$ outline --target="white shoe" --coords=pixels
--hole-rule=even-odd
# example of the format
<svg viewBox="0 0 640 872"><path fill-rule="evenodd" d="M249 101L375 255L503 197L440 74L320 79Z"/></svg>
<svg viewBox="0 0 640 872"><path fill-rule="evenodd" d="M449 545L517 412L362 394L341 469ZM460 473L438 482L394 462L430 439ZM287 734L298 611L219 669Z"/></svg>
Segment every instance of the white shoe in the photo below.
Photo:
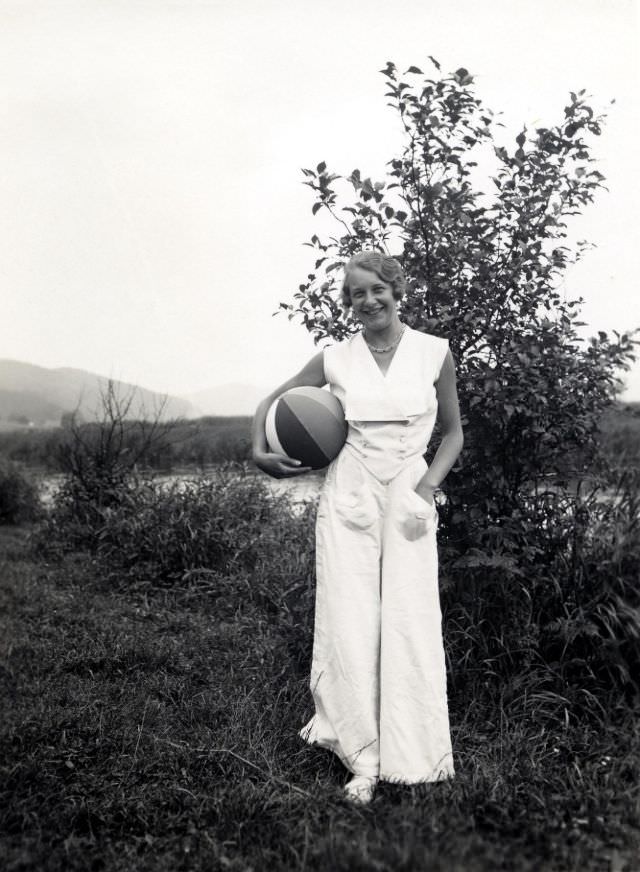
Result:
<svg viewBox="0 0 640 872"><path fill-rule="evenodd" d="M367 804L372 801L377 784L378 778L373 776L356 775L345 786L344 791L346 798L355 803L360 804Z"/></svg>

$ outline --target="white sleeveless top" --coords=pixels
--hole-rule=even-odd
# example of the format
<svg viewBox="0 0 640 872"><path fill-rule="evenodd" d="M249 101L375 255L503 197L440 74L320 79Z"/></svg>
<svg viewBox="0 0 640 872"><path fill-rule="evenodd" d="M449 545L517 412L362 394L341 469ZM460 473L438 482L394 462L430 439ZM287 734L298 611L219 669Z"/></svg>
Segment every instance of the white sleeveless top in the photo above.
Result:
<svg viewBox="0 0 640 872"><path fill-rule="evenodd" d="M346 445L380 481L388 481L395 477L403 467L425 453L435 424L438 406L435 385L448 350L448 343L446 339L422 333L407 326L385 375L381 372L361 332L337 344L323 349L324 374L331 391L342 403L349 426Z"/></svg>

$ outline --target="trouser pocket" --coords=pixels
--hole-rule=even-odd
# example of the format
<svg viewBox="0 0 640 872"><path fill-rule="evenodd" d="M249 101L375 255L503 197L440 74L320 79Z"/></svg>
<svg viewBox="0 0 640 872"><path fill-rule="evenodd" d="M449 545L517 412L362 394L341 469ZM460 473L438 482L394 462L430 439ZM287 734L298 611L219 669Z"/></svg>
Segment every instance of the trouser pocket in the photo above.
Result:
<svg viewBox="0 0 640 872"><path fill-rule="evenodd" d="M339 457L330 486L329 499L332 503L337 517L349 530L365 530L371 527L378 519L378 506L372 488L372 483L369 475L363 467L349 452L343 451Z"/></svg>
<svg viewBox="0 0 640 872"><path fill-rule="evenodd" d="M410 541L414 541L426 535L438 522L438 515L435 502L431 503L420 496L415 489L418 483L428 468L425 459L421 458L415 470L411 470L411 474L401 492L397 507L397 525L404 537Z"/></svg>

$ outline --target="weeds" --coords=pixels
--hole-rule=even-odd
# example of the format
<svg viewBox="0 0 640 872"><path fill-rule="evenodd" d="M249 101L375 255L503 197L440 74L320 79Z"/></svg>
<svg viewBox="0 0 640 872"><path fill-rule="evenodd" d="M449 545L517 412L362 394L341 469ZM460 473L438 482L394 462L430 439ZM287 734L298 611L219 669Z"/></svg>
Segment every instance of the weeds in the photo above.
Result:
<svg viewBox="0 0 640 872"><path fill-rule="evenodd" d="M520 678L531 694L534 689L549 704L582 718L598 708L598 698L615 687L630 698L637 697L640 671L640 591L637 584L637 568L640 564L640 490L637 472L621 474L606 500L599 489L573 496L554 493L532 497L515 517L504 519L494 540L475 553L460 554L460 548L445 539L442 574L445 633L453 678L461 692L459 673L463 673L472 699L477 691L475 680L466 681L469 674L499 688L506 679Z"/></svg>
<svg viewBox="0 0 640 872"><path fill-rule="evenodd" d="M87 513L75 490L63 488L35 537L37 561L13 533L0 574L9 606L3 658L6 719L0 733L0 830L11 869L173 869L440 870L444 872L607 870L635 872L640 844L640 731L638 727L638 482L623 475L608 502L597 493L532 495L475 549L457 550L443 509L442 594L456 778L448 783L407 788L383 784L371 809L346 808L340 794L346 774L334 756L302 744L296 734L311 713L308 680L313 622L313 504L298 512L240 465L220 469L213 479L166 488L139 477L127 480Z"/></svg>
<svg viewBox="0 0 640 872"><path fill-rule="evenodd" d="M330 753L304 745L295 735L310 713L307 672L290 649L285 606L276 611L260 597L224 595L221 579L214 595L202 576L170 586L137 588L96 574L87 557L69 555L49 567L30 560L19 535L11 535L0 575L12 622L3 635L4 716L0 736L0 830L6 869L171 871L176 869L289 870L435 870L461 872L618 869L633 872L638 849L638 790L640 734L632 709L614 689L592 719L567 718L558 698L545 695L544 674L518 674L498 685L485 685L481 672L470 677L476 693L471 705L460 665L449 693L456 773L452 782L409 788L383 784L371 809L348 808L340 796L346 773ZM269 580L253 576L253 583L268 586ZM310 638L311 621L300 630Z"/></svg>
<svg viewBox="0 0 640 872"><path fill-rule="evenodd" d="M523 681L523 693L538 706L585 718L598 709L599 699L614 687L631 698L637 694L640 669L640 593L636 581L640 558L638 474L621 476L613 498L603 502L595 489L586 495L543 494L524 503L518 516L504 519L494 540L461 555L448 536L445 512L441 564L442 597L447 654L456 691L476 700L480 681L496 694L506 681ZM223 615L232 612L232 603L247 600L259 606L266 620L280 620L301 667L311 647L307 628L313 615L314 505L294 514L287 497L278 497L245 467L235 464L221 468L213 477L166 486L150 481L125 481L111 492L111 502L86 509L76 491L62 488L35 541L43 554L86 549L94 558L94 570L114 584L140 587L187 587L204 591Z"/></svg>

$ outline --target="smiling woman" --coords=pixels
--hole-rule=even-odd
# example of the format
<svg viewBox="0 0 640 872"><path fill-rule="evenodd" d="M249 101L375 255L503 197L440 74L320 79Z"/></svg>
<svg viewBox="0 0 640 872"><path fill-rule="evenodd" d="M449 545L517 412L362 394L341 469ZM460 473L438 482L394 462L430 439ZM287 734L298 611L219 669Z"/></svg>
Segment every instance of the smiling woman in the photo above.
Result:
<svg viewBox="0 0 640 872"><path fill-rule="evenodd" d="M392 258L386 258L375 252L362 252L353 257L347 267L342 291L343 303L352 306L355 316L362 322L366 332L370 335L374 335L383 345L373 345L368 342L369 347L377 356L378 365L385 374L405 329L398 319L395 302L403 296L405 281L398 263Z"/></svg>
<svg viewBox="0 0 640 872"><path fill-rule="evenodd" d="M436 781L451 777L454 771L448 717L446 675L438 589L437 510L433 494L455 462L463 443L453 361L446 339L415 331L399 320L397 306L406 282L396 259L371 251L355 255L344 269L343 304L351 307L363 330L318 354L295 376L279 387L259 405L254 420L253 451L256 464L271 476L286 477L308 471L296 461L268 451L265 436L265 414L274 398L290 388L305 385L328 386L344 407L349 429L345 446L328 468L319 504L316 527L316 605L311 685L316 712L299 734L306 741L332 750L354 776L346 786L346 797L360 803L372 800L378 779L407 784ZM439 413L442 439L430 468L423 458Z"/></svg>

